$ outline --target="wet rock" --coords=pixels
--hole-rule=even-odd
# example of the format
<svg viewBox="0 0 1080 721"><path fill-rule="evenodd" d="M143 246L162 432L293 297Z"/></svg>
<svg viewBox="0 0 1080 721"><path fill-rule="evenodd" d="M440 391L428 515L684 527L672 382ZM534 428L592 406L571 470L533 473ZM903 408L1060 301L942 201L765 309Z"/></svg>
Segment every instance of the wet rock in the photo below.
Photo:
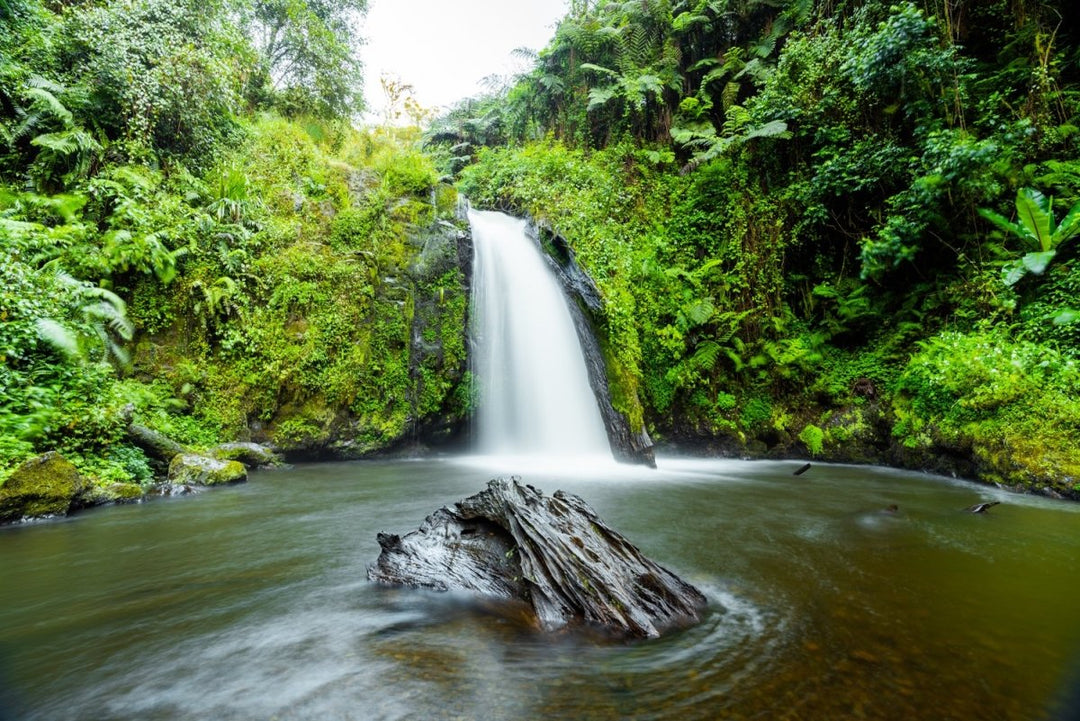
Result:
<svg viewBox="0 0 1080 721"><path fill-rule="evenodd" d="M212 449L209 454L213 458L225 461L237 461L250 468L255 467L267 467L278 466L282 464L282 458L271 449L261 444L246 442L233 442L222 444Z"/></svg>
<svg viewBox="0 0 1080 721"><path fill-rule="evenodd" d="M567 305L577 330L591 386L594 392L614 456L620 462L656 468L654 445L644 425L635 430L626 415L614 408L609 369L597 332L603 312L603 301L594 281L577 262L574 252L566 240L551 229L530 222L526 231L544 250L545 257L571 302Z"/></svg>
<svg viewBox="0 0 1080 721"><path fill-rule="evenodd" d="M526 601L533 609L538 626L547 631L580 624L628 637L655 637L669 629L697 623L707 600L697 589L649 559L621 535L606 525L582 498L558 490L552 497L516 480L495 479L483 491L428 516L419 529L404 536L380 533L377 539L382 550L376 562L368 568L368 579L381 583L443 590L462 589L501 599Z"/></svg>
<svg viewBox="0 0 1080 721"><path fill-rule="evenodd" d="M216 459L189 453L176 455L170 464L168 479L170 484L174 486L200 485L205 486L222 485L247 481L247 471L243 464L237 461Z"/></svg>
<svg viewBox="0 0 1080 721"><path fill-rule="evenodd" d="M139 484L117 482L102 486L96 486L90 489L85 496L86 505L93 506L115 503L119 504L128 503L136 503L142 501L145 496L145 491Z"/></svg>
<svg viewBox="0 0 1080 721"><path fill-rule="evenodd" d="M140 485L132 483L112 483L105 487L105 491L111 502L118 503L133 503L141 501L145 495L143 489Z"/></svg>
<svg viewBox="0 0 1080 721"><path fill-rule="evenodd" d="M15 470L0 489L0 524L31 518L54 516L63 516L86 504L83 497L91 487L73 465L56 452L50 452L25 462Z"/></svg>

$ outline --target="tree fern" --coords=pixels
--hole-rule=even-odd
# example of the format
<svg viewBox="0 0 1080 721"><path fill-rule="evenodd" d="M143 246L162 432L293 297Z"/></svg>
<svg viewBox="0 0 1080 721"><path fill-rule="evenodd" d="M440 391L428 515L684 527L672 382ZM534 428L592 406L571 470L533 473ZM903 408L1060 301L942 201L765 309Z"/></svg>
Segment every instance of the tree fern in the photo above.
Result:
<svg viewBox="0 0 1080 721"><path fill-rule="evenodd" d="M589 90L589 103L586 109L590 112L602 107L612 100L617 95L618 89L617 85L602 87L595 87Z"/></svg>
<svg viewBox="0 0 1080 721"><path fill-rule="evenodd" d="M716 311L716 307L713 298L709 297L695 299L681 307L680 312L687 330L708 323Z"/></svg>

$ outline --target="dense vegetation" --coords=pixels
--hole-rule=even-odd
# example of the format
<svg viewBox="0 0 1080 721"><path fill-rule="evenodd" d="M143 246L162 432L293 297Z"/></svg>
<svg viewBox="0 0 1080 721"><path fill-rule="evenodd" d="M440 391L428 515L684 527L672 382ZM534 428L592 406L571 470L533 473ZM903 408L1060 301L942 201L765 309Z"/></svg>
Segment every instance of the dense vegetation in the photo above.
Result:
<svg viewBox="0 0 1080 721"><path fill-rule="evenodd" d="M501 91L462 104L433 126L428 141L474 203L532 214L566 237L604 292L610 362L624 412L661 439L740 452L777 452L935 467L1018 486L1080 490L1080 352L1078 244L1080 232L1080 28L1072 2L1046 2L731 0L579 1L573 6L527 74L506 80Z"/></svg>
<svg viewBox="0 0 1080 721"><path fill-rule="evenodd" d="M1080 493L1080 160L1080 25L1074 4L1060 0L921 0L892 4L878 0L574 0L547 48L528 56L533 69L435 120L420 151L416 129L356 130L351 123L362 103L353 24L365 0L152 0L66 4L0 0L0 481L26 458L56 449L98 484L151 482L150 460L125 434L132 420L195 448L250 437L299 453L355 456L448 432L467 415L466 306L452 179L475 203L531 215L568 240L606 301L600 327L617 407L660 441L726 452L796 454L937 468L1016 486Z"/></svg>
<svg viewBox="0 0 1080 721"><path fill-rule="evenodd" d="M416 131L354 130L349 121L362 107L351 20L365 3L261 0L212 3L163 0L59 6L30 0L0 3L0 402L0 480L28 456L55 449L98 483L148 483L154 478L148 457L125 434L132 420L194 448L251 437L297 452L333 451L350 457L390 446L464 413L465 327L466 302L457 255L458 230L437 221L455 216L456 193L438 182L433 164L415 148Z"/></svg>

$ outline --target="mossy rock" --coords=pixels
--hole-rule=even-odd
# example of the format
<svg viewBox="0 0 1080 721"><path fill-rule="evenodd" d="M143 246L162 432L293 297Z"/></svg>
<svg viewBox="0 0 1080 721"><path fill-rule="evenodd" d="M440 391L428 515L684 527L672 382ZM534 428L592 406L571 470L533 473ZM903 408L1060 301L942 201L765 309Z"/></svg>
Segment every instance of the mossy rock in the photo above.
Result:
<svg viewBox="0 0 1080 721"><path fill-rule="evenodd" d="M140 501L144 496L144 491L140 485L132 483L112 483L103 489L105 494L111 502L120 503L132 503Z"/></svg>
<svg viewBox="0 0 1080 721"><path fill-rule="evenodd" d="M170 463L168 476L169 482L175 485L192 485L215 486L243 482L247 481L247 471L244 465L238 461L228 460L222 460L194 454L178 454Z"/></svg>
<svg viewBox="0 0 1080 721"><path fill-rule="evenodd" d="M237 461L249 467L279 466L283 462L279 455L265 446L259 444L247 442L234 442L221 444L210 451L210 455L216 459L226 461Z"/></svg>
<svg viewBox="0 0 1080 721"><path fill-rule="evenodd" d="M145 497L145 490L138 484L117 482L102 486L93 486L81 497L82 505L89 506L95 506L113 503L133 503L140 502Z"/></svg>
<svg viewBox="0 0 1080 721"><path fill-rule="evenodd" d="M21 519L51 516L62 516L84 504L82 498L89 488L89 484L73 465L56 452L51 452L27 461L15 470L0 489L0 523L13 522Z"/></svg>

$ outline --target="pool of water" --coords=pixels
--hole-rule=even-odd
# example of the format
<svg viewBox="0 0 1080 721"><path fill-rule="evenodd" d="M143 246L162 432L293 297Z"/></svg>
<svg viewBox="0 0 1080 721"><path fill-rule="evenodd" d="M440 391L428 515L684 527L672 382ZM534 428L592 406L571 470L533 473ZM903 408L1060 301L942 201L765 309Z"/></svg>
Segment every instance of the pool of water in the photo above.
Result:
<svg viewBox="0 0 1080 721"><path fill-rule="evenodd" d="M248 484L185 497L93 510L67 519L0 528L0 707L3 720L360 719L1044 719L1080 668L1080 505L1010 494L973 484L888 469L817 464L802 477L791 474L801 463L660 459L659 470L603 466L546 468L522 459L451 459L315 464L253 474ZM612 527L705 592L711 607L702 624L655 641L607 642L578 634L540 635L520 619L465 595L376 587L365 580L365 566L378 555L375 533L412 531L430 511L480 490L490 477L515 475L549 493L561 488L582 495ZM985 516L961 510L980 500L1002 501Z"/></svg>

